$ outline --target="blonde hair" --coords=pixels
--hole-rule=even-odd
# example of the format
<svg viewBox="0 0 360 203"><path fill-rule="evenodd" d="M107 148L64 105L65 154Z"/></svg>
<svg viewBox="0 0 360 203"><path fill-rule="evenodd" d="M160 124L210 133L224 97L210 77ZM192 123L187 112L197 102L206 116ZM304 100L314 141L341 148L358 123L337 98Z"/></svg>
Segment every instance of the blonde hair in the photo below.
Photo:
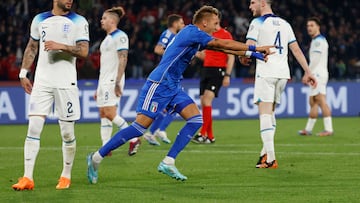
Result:
<svg viewBox="0 0 360 203"><path fill-rule="evenodd" d="M203 6L195 12L194 16L193 17L192 23L194 24L198 23L205 18L206 18L214 14L214 15L219 16L219 12L217 8L210 6L205 6L207 5Z"/></svg>
<svg viewBox="0 0 360 203"><path fill-rule="evenodd" d="M123 7L119 6L120 7L113 7L110 9L105 10L105 12L113 14L118 17L118 21L120 21L121 18L125 15L125 11Z"/></svg>

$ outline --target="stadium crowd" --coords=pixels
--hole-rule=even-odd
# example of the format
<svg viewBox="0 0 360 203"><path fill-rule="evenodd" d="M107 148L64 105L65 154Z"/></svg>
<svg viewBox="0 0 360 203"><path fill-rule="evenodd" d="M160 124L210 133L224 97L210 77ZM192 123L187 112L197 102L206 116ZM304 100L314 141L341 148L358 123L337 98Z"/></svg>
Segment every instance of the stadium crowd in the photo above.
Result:
<svg viewBox="0 0 360 203"><path fill-rule="evenodd" d="M120 29L124 30L129 36L130 41L129 58L126 74L128 78L145 78L159 61L159 56L154 54L153 50L162 31L166 29L166 18L168 14L176 13L183 16L185 24L189 24L194 12L201 6L206 4L215 6L221 11L223 16L222 25L233 34L234 39L244 42L249 23L252 18L251 13L248 8L250 0L224 0L220 1L212 0L208 1L202 0L197 1L177 0L167 1L163 0L75 0L75 10L87 18L90 28L90 56L84 60L78 60L78 69L79 79L97 79L100 63L98 50L101 40L105 37L105 32L101 30L100 21L103 11L113 6L123 6L126 10L126 15L120 23ZM288 21L292 26L299 43L306 55L311 41L307 34L306 27L307 17L316 16L322 20L322 33L326 36L330 46L329 51L329 64L330 80L349 80L360 79L360 19L360 1L345 0L341 1L329 0L307 1L285 0L277 0L273 2L274 12ZM49 10L52 4L50 0L5 0L0 3L0 81L17 80L22 58L23 51L29 36L29 29L30 21L36 13ZM237 77L250 78L254 76L254 65L244 68L237 59L232 73ZM189 69L185 72L184 77L189 78L197 78L201 65L200 61L194 60ZM300 79L302 74L301 68L291 56L289 60L292 76L295 81Z"/></svg>

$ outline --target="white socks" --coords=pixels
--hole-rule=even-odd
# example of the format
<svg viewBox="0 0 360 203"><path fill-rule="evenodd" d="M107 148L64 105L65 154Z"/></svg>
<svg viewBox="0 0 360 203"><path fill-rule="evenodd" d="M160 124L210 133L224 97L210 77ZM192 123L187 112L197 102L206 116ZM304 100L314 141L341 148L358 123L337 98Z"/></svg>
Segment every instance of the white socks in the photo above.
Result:
<svg viewBox="0 0 360 203"><path fill-rule="evenodd" d="M273 112L271 116L272 125L274 128L274 132L276 129L276 121L275 112Z"/></svg>
<svg viewBox="0 0 360 203"><path fill-rule="evenodd" d="M71 122L61 121L59 119L60 130L63 142L62 144L63 160L63 170L61 176L66 178L71 179L71 173L74 160L76 151L76 141L74 131L74 126L75 122Z"/></svg>
<svg viewBox="0 0 360 203"><path fill-rule="evenodd" d="M329 132L333 132L332 118L330 115L329 117L325 117L323 118L324 126L324 130ZM307 124L306 125L305 130L310 132L312 131L317 120L316 118L308 118Z"/></svg>
<svg viewBox="0 0 360 203"><path fill-rule="evenodd" d="M104 145L110 140L113 129L112 127L112 123L109 119L105 118L101 118L101 123L100 132L102 143L102 145Z"/></svg>
<svg viewBox="0 0 360 203"><path fill-rule="evenodd" d="M274 140L274 135L275 133L272 120L273 116L269 114L261 114L260 117L260 130L261 136L263 143L263 148L267 155L267 162L269 163L276 159L275 157Z"/></svg>
<svg viewBox="0 0 360 203"><path fill-rule="evenodd" d="M24 149L24 177L26 177L32 180L33 180L33 174L35 163L40 147L40 135L42 131L45 120L43 117L39 116L30 116L29 119L28 129L27 136L25 140Z"/></svg>
<svg viewBox="0 0 360 203"><path fill-rule="evenodd" d="M312 131L317 120L316 118L308 118L307 124L306 125L305 130L309 132L313 132Z"/></svg>
<svg viewBox="0 0 360 203"><path fill-rule="evenodd" d="M167 156L163 159L163 162L168 165L175 165L175 159L171 157Z"/></svg>
<svg viewBox="0 0 360 203"><path fill-rule="evenodd" d="M128 127L128 123L121 117L118 115L116 115L112 121L119 129L122 129Z"/></svg>
<svg viewBox="0 0 360 203"><path fill-rule="evenodd" d="M100 163L100 162L105 158L101 156L99 152L100 151L96 151L93 155L92 158L94 165L95 170L97 170Z"/></svg>
<svg viewBox="0 0 360 203"><path fill-rule="evenodd" d="M323 119L324 123L324 127L326 131L331 132L333 132L332 119L332 117L330 116L328 117L324 117Z"/></svg>
<svg viewBox="0 0 360 203"><path fill-rule="evenodd" d="M275 112L273 112L271 116L271 121L274 131L274 135L276 131L276 121ZM264 146L263 145L261 152L260 151L260 156L264 156L262 155L266 154L266 151Z"/></svg>

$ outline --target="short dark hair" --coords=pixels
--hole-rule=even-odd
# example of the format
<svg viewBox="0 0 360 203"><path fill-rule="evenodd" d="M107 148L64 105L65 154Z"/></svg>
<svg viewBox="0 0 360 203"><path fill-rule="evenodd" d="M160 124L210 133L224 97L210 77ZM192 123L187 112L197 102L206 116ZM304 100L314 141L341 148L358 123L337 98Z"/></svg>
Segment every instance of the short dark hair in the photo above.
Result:
<svg viewBox="0 0 360 203"><path fill-rule="evenodd" d="M321 23L319 18L317 17L311 17L307 19L307 22L311 21L315 22L318 26L321 26Z"/></svg>
<svg viewBox="0 0 360 203"><path fill-rule="evenodd" d="M181 18L182 20L182 16L177 14L172 14L168 16L167 19L167 25L168 27L172 27L173 23L180 20Z"/></svg>
<svg viewBox="0 0 360 203"><path fill-rule="evenodd" d="M199 22L205 17L207 17L213 14L219 16L219 12L217 8L210 6L205 6L207 5L203 6L195 12L194 16L193 17L192 23L195 24Z"/></svg>

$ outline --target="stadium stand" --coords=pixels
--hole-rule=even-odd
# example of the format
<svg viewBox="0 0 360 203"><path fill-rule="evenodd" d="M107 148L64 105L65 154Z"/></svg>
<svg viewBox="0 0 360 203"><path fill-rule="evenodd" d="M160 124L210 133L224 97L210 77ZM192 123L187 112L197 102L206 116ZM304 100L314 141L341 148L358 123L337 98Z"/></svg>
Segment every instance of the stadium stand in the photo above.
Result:
<svg viewBox="0 0 360 203"><path fill-rule="evenodd" d="M98 52L98 47L105 34L101 29L99 25L102 13L106 9L116 5L120 5L126 8L126 16L120 24L120 28L129 34L130 42L130 47L127 77L145 78L160 59L153 53L153 49L161 32L166 28L166 18L168 14L175 13L182 15L186 24L191 23L191 16L201 5L208 4L215 6L223 13L223 24L233 35L235 40L244 41L249 22L252 18L251 13L248 8L250 0L227 0L217 1L213 0L207 1L201 0L197 1L175 0L170 1L162 0L77 0L74 6L76 11L86 16L89 22L91 43L90 58L78 62L79 79L97 79L99 69ZM278 15L284 17L292 26L305 54L309 47L310 39L306 33L306 19L311 16L318 16L322 21L322 32L327 38L330 46L329 53L329 64L330 80L354 80L360 78L360 24L359 12L360 8L360 1L345 0L339 1L330 1L324 0L312 1L276 0L273 4L274 12ZM46 0L5 0L0 3L0 81L18 80L19 67L21 63L22 54L29 36L29 21L36 13L48 10L51 6L52 1ZM236 77L248 78L254 75L254 67L242 67L237 60L234 70ZM187 78L197 77L200 64L196 59L183 75ZM299 66L291 56L290 59L292 75L294 80L299 80L302 73ZM142 76L131 72L132 70L142 68Z"/></svg>

